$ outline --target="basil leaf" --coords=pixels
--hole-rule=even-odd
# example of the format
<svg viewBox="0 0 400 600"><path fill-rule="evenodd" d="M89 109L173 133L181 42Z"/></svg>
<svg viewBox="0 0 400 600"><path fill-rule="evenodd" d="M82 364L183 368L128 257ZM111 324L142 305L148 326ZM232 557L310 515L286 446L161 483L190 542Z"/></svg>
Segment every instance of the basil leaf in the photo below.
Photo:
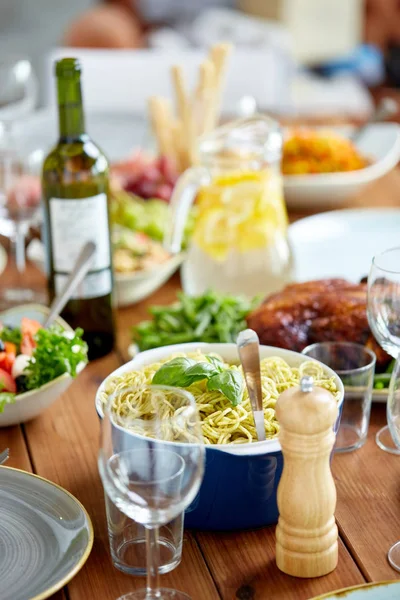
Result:
<svg viewBox="0 0 400 600"><path fill-rule="evenodd" d="M241 403L244 389L244 381L240 372L233 369L229 369L218 373L209 379L207 386L209 391L219 391L228 398L233 406L236 406Z"/></svg>
<svg viewBox="0 0 400 600"><path fill-rule="evenodd" d="M5 406L8 404L12 404L16 402L16 394L11 392L1 392L0 395L0 412L1 414L4 410Z"/></svg>
<svg viewBox="0 0 400 600"><path fill-rule="evenodd" d="M193 383L207 379L207 380L214 375L215 375L216 371L213 365L207 362L199 362L194 365L187 370L185 374L186 378L191 381L190 385Z"/></svg>
<svg viewBox="0 0 400 600"><path fill-rule="evenodd" d="M206 358L209 363L212 364L217 372L220 372L224 370L224 364L221 360L221 359L216 356L210 355L206 355Z"/></svg>
<svg viewBox="0 0 400 600"><path fill-rule="evenodd" d="M152 384L159 385L166 385L178 387L186 387L191 384L186 382L188 381L185 377L186 371L191 367L197 364L195 360L185 357L178 357L166 363L160 367L153 377Z"/></svg>

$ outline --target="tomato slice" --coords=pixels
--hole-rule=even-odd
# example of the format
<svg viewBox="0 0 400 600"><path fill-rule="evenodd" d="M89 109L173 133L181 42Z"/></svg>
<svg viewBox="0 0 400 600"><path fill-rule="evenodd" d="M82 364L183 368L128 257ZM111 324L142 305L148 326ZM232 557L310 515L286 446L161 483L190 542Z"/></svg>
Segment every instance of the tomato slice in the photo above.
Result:
<svg viewBox="0 0 400 600"><path fill-rule="evenodd" d="M6 391L14 393L16 393L17 389L15 380L12 377L8 372L1 368L0 369L0 391Z"/></svg>
<svg viewBox="0 0 400 600"><path fill-rule="evenodd" d="M21 343L21 354L25 354L32 357L33 351L36 345L34 339L28 334L27 334L23 336Z"/></svg>
<svg viewBox="0 0 400 600"><path fill-rule="evenodd" d="M24 317L21 322L21 332L23 337L25 334L29 334L33 337L42 326L38 321L30 319Z"/></svg>
<svg viewBox="0 0 400 600"><path fill-rule="evenodd" d="M37 321L26 318L23 318L21 322L21 332L22 336L21 349L21 353L32 356L33 350L36 346L35 342L34 337L38 330L42 328L42 325Z"/></svg>
<svg viewBox="0 0 400 600"><path fill-rule="evenodd" d="M0 369L3 369L8 372L11 373L13 365L15 361L15 355L11 354L9 354L6 352L0 352Z"/></svg>

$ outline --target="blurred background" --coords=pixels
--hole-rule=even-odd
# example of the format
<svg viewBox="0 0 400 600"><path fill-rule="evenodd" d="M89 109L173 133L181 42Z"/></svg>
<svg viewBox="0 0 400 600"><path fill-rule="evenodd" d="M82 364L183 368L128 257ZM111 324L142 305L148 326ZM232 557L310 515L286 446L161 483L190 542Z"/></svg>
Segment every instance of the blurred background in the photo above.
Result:
<svg viewBox="0 0 400 600"><path fill-rule="evenodd" d="M289 116L304 115L364 118L373 108L373 99L389 92L396 97L400 82L400 3L396 0L107 0L2 0L0 4L0 50L3 64L13 54L30 59L37 84L35 106L40 107L53 103L52 89L53 83L51 66L54 55L77 54L91 66L85 70L85 101L89 110L101 101L103 109L112 100L113 107L141 112L145 110L146 98L151 93L164 93L164 87L168 84L165 65L178 57L186 62L190 72L200 49L222 39L235 43L237 61L232 60L224 100L225 113L249 110L249 101L242 98L242 89L261 108ZM10 99L11 90L2 84L0 92L0 110ZM119 90L110 89L110 82L124 81Z"/></svg>

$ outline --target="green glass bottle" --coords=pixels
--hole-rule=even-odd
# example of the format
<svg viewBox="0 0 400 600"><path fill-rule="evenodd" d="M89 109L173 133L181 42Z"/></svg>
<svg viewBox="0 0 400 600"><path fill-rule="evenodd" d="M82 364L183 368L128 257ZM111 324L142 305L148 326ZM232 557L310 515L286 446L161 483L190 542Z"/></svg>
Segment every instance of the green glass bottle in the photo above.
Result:
<svg viewBox="0 0 400 600"><path fill-rule="evenodd" d="M78 59L66 58L56 62L55 72L57 80L59 123L59 140L44 161L42 176L44 215L44 238L47 254L48 281L50 300L61 290L84 244L92 240L96 245L96 254L89 272L73 297L68 303L61 315L72 327L83 327L89 348L89 359L93 359L105 355L113 349L115 340L112 296L113 280L108 206L109 184L109 171L107 159L86 133L81 91L81 69Z"/></svg>

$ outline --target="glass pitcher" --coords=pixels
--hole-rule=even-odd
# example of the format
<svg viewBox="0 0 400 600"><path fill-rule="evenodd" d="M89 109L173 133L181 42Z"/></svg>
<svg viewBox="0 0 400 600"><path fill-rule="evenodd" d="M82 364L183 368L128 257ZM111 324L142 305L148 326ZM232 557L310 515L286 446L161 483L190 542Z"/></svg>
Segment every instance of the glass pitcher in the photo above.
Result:
<svg viewBox="0 0 400 600"><path fill-rule="evenodd" d="M292 279L292 256L287 237L288 220L283 194L283 187L280 166L282 147L282 135L278 124L270 118L257 115L230 123L201 138L196 149L196 166L187 170L178 181L171 199L171 224L166 236L166 246L173 253L180 252L184 230L189 211L194 203L195 223L186 258L182 268L182 283L184 291L191 295L199 295L210 289L223 293L253 297L259 294L265 295L279 290Z"/></svg>

